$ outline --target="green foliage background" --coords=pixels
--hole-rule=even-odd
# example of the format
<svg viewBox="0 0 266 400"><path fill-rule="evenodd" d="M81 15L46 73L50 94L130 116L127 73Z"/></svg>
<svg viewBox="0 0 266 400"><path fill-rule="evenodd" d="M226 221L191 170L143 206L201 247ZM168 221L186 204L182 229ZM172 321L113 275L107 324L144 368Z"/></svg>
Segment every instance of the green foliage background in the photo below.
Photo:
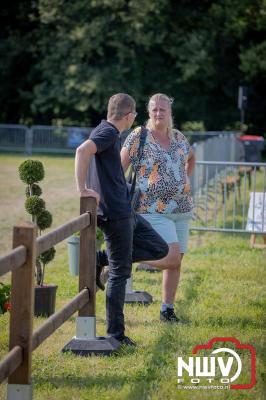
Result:
<svg viewBox="0 0 266 400"><path fill-rule="evenodd" d="M230 128L240 119L237 104L238 85L243 84L249 86L249 107L245 116L251 133L262 134L266 131L266 117L264 111L266 107L266 43L265 38L266 16L266 0L225 0L221 1L195 0L158 0L149 2L142 0L76 0L72 2L60 0L22 1L3 2L0 12L1 32L0 50L3 61L0 66L0 110L1 122L12 123L31 123L48 124L52 123L77 124L83 126L94 126L105 113L108 97L115 92L125 91L134 96L137 101L140 123L146 119L146 104L149 96L158 91L166 93L175 98L174 107L175 123L180 126L184 121L202 121L208 130Z"/></svg>

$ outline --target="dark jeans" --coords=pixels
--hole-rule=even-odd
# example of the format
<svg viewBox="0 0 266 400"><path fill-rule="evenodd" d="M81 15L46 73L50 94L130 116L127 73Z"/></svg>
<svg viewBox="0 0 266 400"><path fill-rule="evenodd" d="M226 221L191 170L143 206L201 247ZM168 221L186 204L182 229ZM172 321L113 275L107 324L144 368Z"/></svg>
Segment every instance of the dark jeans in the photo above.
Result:
<svg viewBox="0 0 266 400"><path fill-rule="evenodd" d="M118 220L105 220L98 218L98 226L103 230L105 238L108 260L104 264L109 266L109 277L106 295L106 310L107 332L108 334L117 338L123 338L125 329L123 307L124 309L126 280L131 276L132 262L154 260L164 258L168 253L169 249L167 244L158 234L144 218L137 214L133 214L132 217Z"/></svg>

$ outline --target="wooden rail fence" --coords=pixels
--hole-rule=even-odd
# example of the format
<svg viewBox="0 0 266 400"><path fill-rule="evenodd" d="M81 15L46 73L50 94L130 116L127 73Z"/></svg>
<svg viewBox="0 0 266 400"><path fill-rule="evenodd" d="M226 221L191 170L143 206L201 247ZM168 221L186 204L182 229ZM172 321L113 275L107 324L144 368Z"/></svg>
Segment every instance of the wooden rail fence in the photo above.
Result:
<svg viewBox="0 0 266 400"><path fill-rule="evenodd" d="M94 198L80 198L80 216L70 221L56 229L38 238L36 225L28 222L15 226L13 230L13 250L5 256L0 258L0 276L12 271L11 288L11 309L9 335L9 352L0 363L0 383L8 378L8 386L13 385L19 389L25 385L31 388L31 372L32 352L78 310L78 317L95 317L96 291L95 275L96 253L96 203ZM33 332L34 300L34 278L36 257L53 246L64 240L77 231L80 231L80 252L79 293L67 304L60 310L47 319L37 330ZM31 398L31 395L18 395L18 399Z"/></svg>

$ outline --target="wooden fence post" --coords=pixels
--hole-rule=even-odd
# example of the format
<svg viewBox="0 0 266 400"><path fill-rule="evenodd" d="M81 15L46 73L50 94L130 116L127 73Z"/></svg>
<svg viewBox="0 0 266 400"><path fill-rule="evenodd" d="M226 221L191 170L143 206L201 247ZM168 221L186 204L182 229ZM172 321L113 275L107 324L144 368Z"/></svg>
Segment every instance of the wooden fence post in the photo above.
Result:
<svg viewBox="0 0 266 400"><path fill-rule="evenodd" d="M81 230L80 235L80 254L79 277L79 291L80 291L87 287L89 291L90 301L83 307L79 310L77 322L77 338L92 338L96 336L96 320L95 316L96 302L96 284L95 280L96 276L96 245L95 241L96 233L96 199L89 197L80 197L80 215L86 212L90 212L91 218L91 222L89 226Z"/></svg>
<svg viewBox="0 0 266 400"><path fill-rule="evenodd" d="M34 280L36 257L36 242L37 230L36 225L30 222L25 222L14 227L13 232L13 249L20 245L24 245L27 249L27 256L25 264L23 266L12 272L11 297L10 335L9 342L9 351L16 346L20 346L23 350L23 363L9 376L8 381L7 398L14 400L18 399L23 400L32 399L31 373L32 347L33 314L34 310Z"/></svg>
<svg viewBox="0 0 266 400"><path fill-rule="evenodd" d="M80 197L80 215L86 212L90 212L91 218L91 222L89 226L81 230L80 235L80 260L79 283L79 292L86 287L89 289L90 295L90 302L79 311L79 316L95 316L96 292L96 285L95 281L96 275L96 245L95 241L96 229L96 202L94 198L86 197Z"/></svg>
<svg viewBox="0 0 266 400"><path fill-rule="evenodd" d="M113 337L109 336L105 337L102 336L96 337L96 317L95 313L96 299L96 239L96 202L95 198L81 197L80 202L80 213L83 214L89 211L91 216L90 225L84 228L80 232L80 253L79 276L79 291L85 290L83 289L88 287L89 293L89 302L82 306L79 310L76 327L76 336L61 350L64 352L71 351L71 352L80 356L87 356L93 354L102 354L109 355L117 351L121 343Z"/></svg>

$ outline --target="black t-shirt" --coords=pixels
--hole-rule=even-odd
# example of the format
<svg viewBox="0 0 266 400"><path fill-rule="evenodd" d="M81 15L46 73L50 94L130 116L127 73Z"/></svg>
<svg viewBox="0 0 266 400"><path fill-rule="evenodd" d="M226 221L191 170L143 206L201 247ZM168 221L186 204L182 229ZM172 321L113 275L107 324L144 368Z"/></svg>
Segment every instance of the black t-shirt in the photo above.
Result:
<svg viewBox="0 0 266 400"><path fill-rule="evenodd" d="M112 124L104 120L90 133L90 138L95 144L97 148L97 151L94 157L92 157L89 167L87 179L87 186L92 189L98 192L100 196L100 204L98 210L98 214L111 219L117 219L129 217L131 214L131 206L130 197L121 163L120 154L121 145L120 142L120 134L117 128Z"/></svg>

